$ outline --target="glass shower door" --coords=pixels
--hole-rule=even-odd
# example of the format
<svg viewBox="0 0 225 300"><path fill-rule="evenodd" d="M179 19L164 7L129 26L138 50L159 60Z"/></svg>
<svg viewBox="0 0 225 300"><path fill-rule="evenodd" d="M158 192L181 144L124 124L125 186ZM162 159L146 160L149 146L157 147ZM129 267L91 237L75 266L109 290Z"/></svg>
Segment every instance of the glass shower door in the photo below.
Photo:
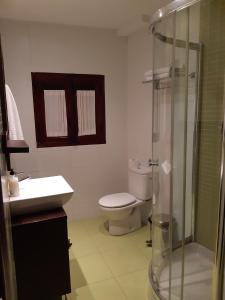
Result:
<svg viewBox="0 0 225 300"><path fill-rule="evenodd" d="M155 51L154 55L153 82L153 128L152 143L153 147L152 151L153 159L152 163L153 167L153 195L152 234L153 246L151 272L151 277L152 283L157 291L161 294L166 287L169 281L169 274L165 274L163 281L164 286L162 286L162 280L161 275L162 267L167 267L169 263L171 233L171 224L172 220L170 215L171 183L171 168L172 164L171 159L171 123L172 107L171 103L172 97L171 74L172 56L173 45L163 43L159 40L155 38L154 41L154 47ZM158 26L157 31L164 36L173 36L174 20L172 17L167 19L167 23L161 22Z"/></svg>
<svg viewBox="0 0 225 300"><path fill-rule="evenodd" d="M201 284L204 268L198 261L198 253L204 262L204 255L209 253L194 242L194 203L195 165L194 160L196 140L198 95L199 69L199 64L201 52L201 46L199 42L199 3L191 7L175 12L155 25L153 29L154 39L154 51L153 122L153 214L152 218L153 228L153 252L151 278L154 289L160 299L176 300L181 299L188 299L199 300L198 288L202 288ZM206 287L205 292L211 294ZM210 299L208 295L204 300Z"/></svg>
<svg viewBox="0 0 225 300"><path fill-rule="evenodd" d="M225 236L224 230L225 200L225 177L224 164L225 160L224 101L225 64L224 13L225 1L195 0L175 1L158 11L152 18L152 28L154 43L154 69L153 130L153 223L153 253L150 277L154 293L155 299L172 300L225 300L224 284Z"/></svg>

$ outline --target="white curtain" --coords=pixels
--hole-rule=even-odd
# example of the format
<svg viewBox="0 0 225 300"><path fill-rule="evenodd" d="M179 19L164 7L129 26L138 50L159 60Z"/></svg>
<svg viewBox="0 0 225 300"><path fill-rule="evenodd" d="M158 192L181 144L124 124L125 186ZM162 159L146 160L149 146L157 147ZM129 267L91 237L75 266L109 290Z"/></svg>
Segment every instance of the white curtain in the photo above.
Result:
<svg viewBox="0 0 225 300"><path fill-rule="evenodd" d="M45 113L46 125L47 137L67 136L68 134L67 125L66 104L65 95L65 91L63 90L44 90Z"/></svg>
<svg viewBox="0 0 225 300"><path fill-rule="evenodd" d="M93 90L87 90L89 91L81 90L77 90L77 101L78 121L78 134L79 136L90 135L95 135L96 133L96 129L95 108L95 91Z"/></svg>
<svg viewBox="0 0 225 300"><path fill-rule="evenodd" d="M14 97L8 85L5 85L6 93L7 110L8 116L9 135L9 139L12 140L24 140L23 132L22 130L21 123L17 107Z"/></svg>

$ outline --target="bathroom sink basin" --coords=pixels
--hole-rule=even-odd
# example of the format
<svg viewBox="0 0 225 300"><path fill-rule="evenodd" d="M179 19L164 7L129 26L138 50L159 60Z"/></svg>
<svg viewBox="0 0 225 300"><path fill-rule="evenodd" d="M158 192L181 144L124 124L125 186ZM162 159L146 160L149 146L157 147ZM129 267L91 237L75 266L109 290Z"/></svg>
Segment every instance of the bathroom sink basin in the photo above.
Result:
<svg viewBox="0 0 225 300"><path fill-rule="evenodd" d="M50 210L61 207L70 200L72 196L74 191L62 176L54 176L50 177L46 177L34 179L27 179L23 181L19 182L20 195L16 197L10 197L10 207L12 215L19 215L33 213L41 211Z"/></svg>

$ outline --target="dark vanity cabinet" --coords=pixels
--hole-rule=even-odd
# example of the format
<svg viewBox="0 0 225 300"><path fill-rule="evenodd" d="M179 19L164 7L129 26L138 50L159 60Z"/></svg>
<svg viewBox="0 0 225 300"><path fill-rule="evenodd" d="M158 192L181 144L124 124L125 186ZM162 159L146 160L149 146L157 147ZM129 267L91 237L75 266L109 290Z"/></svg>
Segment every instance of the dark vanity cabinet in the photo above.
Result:
<svg viewBox="0 0 225 300"><path fill-rule="evenodd" d="M71 292L69 262L69 247L67 229L67 216L62 208L53 211L24 216L12 217L12 232L17 282L18 294L18 300L60 300L62 296Z"/></svg>

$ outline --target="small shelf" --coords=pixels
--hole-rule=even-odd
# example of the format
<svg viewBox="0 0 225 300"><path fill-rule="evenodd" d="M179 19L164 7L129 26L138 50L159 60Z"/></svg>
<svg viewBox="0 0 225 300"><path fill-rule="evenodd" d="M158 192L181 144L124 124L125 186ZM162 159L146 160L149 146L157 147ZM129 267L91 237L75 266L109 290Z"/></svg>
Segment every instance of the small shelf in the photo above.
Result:
<svg viewBox="0 0 225 300"><path fill-rule="evenodd" d="M28 153L29 151L29 147L25 141L23 140L7 140L6 144L6 148L8 153Z"/></svg>

